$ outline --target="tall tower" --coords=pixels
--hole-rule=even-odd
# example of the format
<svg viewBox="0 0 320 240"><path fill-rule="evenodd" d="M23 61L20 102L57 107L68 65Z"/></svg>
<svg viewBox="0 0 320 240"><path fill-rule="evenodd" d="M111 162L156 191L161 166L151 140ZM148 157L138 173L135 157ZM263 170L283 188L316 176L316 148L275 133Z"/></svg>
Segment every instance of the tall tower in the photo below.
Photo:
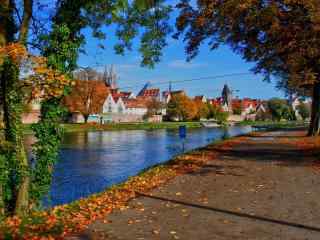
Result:
<svg viewBox="0 0 320 240"><path fill-rule="evenodd" d="M222 103L224 107L225 107L227 111L231 112L232 110L232 92L229 88L227 84L225 84L222 91Z"/></svg>
<svg viewBox="0 0 320 240"><path fill-rule="evenodd" d="M113 63L109 69L108 69L106 65L103 75L103 78L107 86L108 86L112 89L116 89L117 88L117 84L116 82L118 78L118 74L117 76Z"/></svg>

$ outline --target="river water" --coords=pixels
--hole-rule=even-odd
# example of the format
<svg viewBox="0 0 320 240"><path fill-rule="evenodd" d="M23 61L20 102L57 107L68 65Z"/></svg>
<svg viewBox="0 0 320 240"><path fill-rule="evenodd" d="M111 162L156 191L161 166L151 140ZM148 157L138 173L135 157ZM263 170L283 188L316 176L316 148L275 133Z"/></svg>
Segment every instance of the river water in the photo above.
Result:
<svg viewBox="0 0 320 240"><path fill-rule="evenodd" d="M179 138L178 130L132 130L130 131L110 131L92 132L66 133L64 139L60 154L60 159L55 167L52 186L49 200L44 201L44 206L53 206L71 202L78 199L101 191L114 184L120 183L137 174L145 169L169 160L174 156L182 153L182 144ZM209 128L189 129L185 143L185 149L189 150L204 146L211 142L222 139L225 135L234 136L250 132L252 127L244 126L231 127L227 130L219 128Z"/></svg>

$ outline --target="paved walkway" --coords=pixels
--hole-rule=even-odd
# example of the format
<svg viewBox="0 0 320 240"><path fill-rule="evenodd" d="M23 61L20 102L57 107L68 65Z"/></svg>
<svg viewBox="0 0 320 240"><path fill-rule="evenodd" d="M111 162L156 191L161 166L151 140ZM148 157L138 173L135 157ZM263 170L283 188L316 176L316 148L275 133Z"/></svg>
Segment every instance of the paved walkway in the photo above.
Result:
<svg viewBox="0 0 320 240"><path fill-rule="evenodd" d="M248 138L231 149L217 149L213 146L209 146L206 151L219 151L219 156L211 160L202 168L196 172L177 177L164 186L154 190L147 195L138 197L130 202L127 209L116 211L110 215L103 221L96 222L76 239L108 239L112 240L155 239L180 239L184 240L237 239L290 239L320 239L320 174L309 166L316 157L297 149L297 146L289 143L300 138L301 132L272 132L261 136Z"/></svg>

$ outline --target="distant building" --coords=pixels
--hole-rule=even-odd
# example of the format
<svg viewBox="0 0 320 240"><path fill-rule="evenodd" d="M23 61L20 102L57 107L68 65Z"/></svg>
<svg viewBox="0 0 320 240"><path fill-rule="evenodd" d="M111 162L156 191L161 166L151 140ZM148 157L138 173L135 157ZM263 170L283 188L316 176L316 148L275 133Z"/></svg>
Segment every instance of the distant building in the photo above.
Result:
<svg viewBox="0 0 320 240"><path fill-rule="evenodd" d="M117 81L118 77L116 73L115 69L113 65L110 65L112 66L108 69L106 66L103 74L103 80L104 80L106 85L112 89L117 89Z"/></svg>
<svg viewBox="0 0 320 240"><path fill-rule="evenodd" d="M162 102L166 104L169 103L170 99L171 101L172 96L183 95L185 96L186 94L187 93L183 90L177 90L173 91L164 91L162 94Z"/></svg>
<svg viewBox="0 0 320 240"><path fill-rule="evenodd" d="M251 114L256 112L257 107L259 104L259 100L255 99L245 98L243 100L242 98L241 105L241 111L242 109L241 115L246 115Z"/></svg>
<svg viewBox="0 0 320 240"><path fill-rule="evenodd" d="M101 123L114 122L139 122L144 121L145 116L148 111L148 102L152 100L160 100L160 89L154 88L148 88L149 85L146 85L138 94L136 98L133 93L129 92L122 92L117 89L112 89L110 93L107 97L103 104L102 111L100 114L100 119ZM154 116L149 119L151 121L162 121L162 117Z"/></svg>
<svg viewBox="0 0 320 240"><path fill-rule="evenodd" d="M227 84L225 84L222 91L222 107L224 111L228 112L232 112L232 92L229 88Z"/></svg>
<svg viewBox="0 0 320 240"><path fill-rule="evenodd" d="M219 98L212 99L208 99L208 103L216 107L221 107L222 105L222 101L223 103L222 98L223 97L219 97Z"/></svg>
<svg viewBox="0 0 320 240"><path fill-rule="evenodd" d="M207 102L207 98L203 95L199 95L201 96L196 96L195 95L194 100L197 101L205 103Z"/></svg>

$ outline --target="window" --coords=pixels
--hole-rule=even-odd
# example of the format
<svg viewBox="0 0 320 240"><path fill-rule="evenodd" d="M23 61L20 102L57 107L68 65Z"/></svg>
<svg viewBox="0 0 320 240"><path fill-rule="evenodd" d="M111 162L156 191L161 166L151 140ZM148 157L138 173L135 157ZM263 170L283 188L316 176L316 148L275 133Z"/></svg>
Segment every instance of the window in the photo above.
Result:
<svg viewBox="0 0 320 240"><path fill-rule="evenodd" d="M112 105L110 101L108 104L108 112L112 112Z"/></svg>

